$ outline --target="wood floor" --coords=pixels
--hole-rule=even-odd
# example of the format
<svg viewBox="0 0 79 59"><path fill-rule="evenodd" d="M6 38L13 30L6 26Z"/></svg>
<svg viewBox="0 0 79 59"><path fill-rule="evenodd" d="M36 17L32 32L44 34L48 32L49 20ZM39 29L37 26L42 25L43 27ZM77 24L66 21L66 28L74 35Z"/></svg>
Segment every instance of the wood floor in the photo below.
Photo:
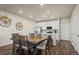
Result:
<svg viewBox="0 0 79 59"><path fill-rule="evenodd" d="M12 44L8 45L0 47L0 55L4 55L10 52L12 52Z"/></svg>
<svg viewBox="0 0 79 59"><path fill-rule="evenodd" d="M56 48L54 48L51 50L55 52L53 53L56 55L78 55L78 54L75 50L74 46L72 45L70 41L64 40L60 40L55 47ZM53 50L53 49L54 49L55 50Z"/></svg>
<svg viewBox="0 0 79 59"><path fill-rule="evenodd" d="M58 41L56 46L52 46L50 49L51 55L78 55L78 54L75 50L75 49L72 45L70 41L66 40L60 40L59 43ZM8 45L6 46L0 47L0 55L11 55L12 53L12 45Z"/></svg>

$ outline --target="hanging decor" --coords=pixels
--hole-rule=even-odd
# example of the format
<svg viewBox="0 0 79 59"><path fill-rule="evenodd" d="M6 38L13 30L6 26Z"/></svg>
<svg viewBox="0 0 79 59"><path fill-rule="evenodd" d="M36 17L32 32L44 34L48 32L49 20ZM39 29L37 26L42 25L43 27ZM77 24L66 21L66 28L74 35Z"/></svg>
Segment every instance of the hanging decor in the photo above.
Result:
<svg viewBox="0 0 79 59"><path fill-rule="evenodd" d="M5 27L9 27L11 24L11 19L7 16L0 16L0 26Z"/></svg>
<svg viewBox="0 0 79 59"><path fill-rule="evenodd" d="M16 23L16 28L19 32L20 31L23 29L23 24L21 22L17 22L19 23Z"/></svg>

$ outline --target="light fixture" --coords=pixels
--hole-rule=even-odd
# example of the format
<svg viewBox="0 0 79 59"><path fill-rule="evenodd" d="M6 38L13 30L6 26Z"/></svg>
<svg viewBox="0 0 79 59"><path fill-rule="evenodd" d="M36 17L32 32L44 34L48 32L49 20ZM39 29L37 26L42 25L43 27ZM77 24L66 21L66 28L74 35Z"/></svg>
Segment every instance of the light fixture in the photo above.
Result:
<svg viewBox="0 0 79 59"><path fill-rule="evenodd" d="M45 4L41 3L40 5L43 6Z"/></svg>
<svg viewBox="0 0 79 59"><path fill-rule="evenodd" d="M19 10L19 13L22 14L22 10Z"/></svg>
<svg viewBox="0 0 79 59"><path fill-rule="evenodd" d="M37 18L36 21L39 21L39 18Z"/></svg>
<svg viewBox="0 0 79 59"><path fill-rule="evenodd" d="M32 18L32 15L29 15L29 18Z"/></svg>
<svg viewBox="0 0 79 59"><path fill-rule="evenodd" d="M51 19L55 18L53 17L55 16L51 16Z"/></svg>
<svg viewBox="0 0 79 59"><path fill-rule="evenodd" d="M43 16L44 17L46 17L45 13Z"/></svg>
<svg viewBox="0 0 79 59"><path fill-rule="evenodd" d="M47 11L47 14L50 14L50 11Z"/></svg>

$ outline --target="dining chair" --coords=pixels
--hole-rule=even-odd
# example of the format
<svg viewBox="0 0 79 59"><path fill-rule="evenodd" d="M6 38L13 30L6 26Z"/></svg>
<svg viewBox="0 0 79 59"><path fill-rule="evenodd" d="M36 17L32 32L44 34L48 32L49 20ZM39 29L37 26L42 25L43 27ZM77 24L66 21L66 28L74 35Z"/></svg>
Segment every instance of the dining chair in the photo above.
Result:
<svg viewBox="0 0 79 59"><path fill-rule="evenodd" d="M18 40L19 36L19 33L12 33L12 38L11 38L13 41L12 52L14 55L16 50L17 49L19 48L19 38Z"/></svg>
<svg viewBox="0 0 79 59"><path fill-rule="evenodd" d="M34 33L30 33L29 36L30 38L34 38Z"/></svg>
<svg viewBox="0 0 79 59"><path fill-rule="evenodd" d="M25 54L28 54L28 40L27 42L28 38L27 35L19 35L20 45L21 50L24 50L20 52L22 52ZM23 51L24 51L25 52L23 52Z"/></svg>
<svg viewBox="0 0 79 59"><path fill-rule="evenodd" d="M53 45L53 41L51 36L49 35L48 34L48 38L46 46L46 50L47 50L49 55L51 55L51 51L50 50L52 49Z"/></svg>
<svg viewBox="0 0 79 59"><path fill-rule="evenodd" d="M46 48L47 40L44 41L37 46L37 49L41 50L42 54L47 54Z"/></svg>

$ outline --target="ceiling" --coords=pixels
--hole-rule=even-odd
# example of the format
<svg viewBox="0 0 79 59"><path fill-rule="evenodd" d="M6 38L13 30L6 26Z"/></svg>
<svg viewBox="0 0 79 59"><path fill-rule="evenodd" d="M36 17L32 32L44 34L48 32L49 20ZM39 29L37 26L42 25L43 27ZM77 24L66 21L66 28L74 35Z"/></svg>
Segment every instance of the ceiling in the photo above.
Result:
<svg viewBox="0 0 79 59"><path fill-rule="evenodd" d="M12 13L17 14L17 15L25 17L31 20L37 21L41 21L45 20L54 19L59 17L63 17L61 18L65 17L69 17L72 13L73 10L75 6L74 4L46 4L42 5L38 4L0 4L0 9L5 10Z"/></svg>

